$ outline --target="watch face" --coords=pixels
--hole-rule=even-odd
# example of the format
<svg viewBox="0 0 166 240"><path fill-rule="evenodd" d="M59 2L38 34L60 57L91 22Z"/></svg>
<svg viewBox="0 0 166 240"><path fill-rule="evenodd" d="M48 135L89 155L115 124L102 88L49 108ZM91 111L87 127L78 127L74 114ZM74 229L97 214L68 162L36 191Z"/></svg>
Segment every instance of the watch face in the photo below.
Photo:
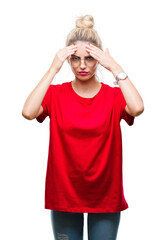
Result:
<svg viewBox="0 0 166 240"><path fill-rule="evenodd" d="M119 72L117 76L116 75L116 80L119 81L120 80L124 80L128 77L126 73L124 72Z"/></svg>
<svg viewBox="0 0 166 240"><path fill-rule="evenodd" d="M121 71L118 75L119 78L121 79L125 79L126 77L126 73L122 72Z"/></svg>

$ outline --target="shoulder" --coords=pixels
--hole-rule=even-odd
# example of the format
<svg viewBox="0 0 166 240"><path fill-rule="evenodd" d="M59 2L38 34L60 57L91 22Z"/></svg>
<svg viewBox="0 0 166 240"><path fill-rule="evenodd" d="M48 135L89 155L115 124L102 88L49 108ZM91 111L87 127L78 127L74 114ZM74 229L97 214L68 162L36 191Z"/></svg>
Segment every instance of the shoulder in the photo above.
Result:
<svg viewBox="0 0 166 240"><path fill-rule="evenodd" d="M103 84L105 88L109 93L114 95L117 94L121 93L121 91L120 87L113 87L108 84L104 83Z"/></svg>
<svg viewBox="0 0 166 240"><path fill-rule="evenodd" d="M68 90L68 86L69 82L62 82L64 83L51 84L49 87L49 91L51 94L51 95L55 97L55 96L59 96L60 97L64 94L65 96L66 92L67 88Z"/></svg>
<svg viewBox="0 0 166 240"><path fill-rule="evenodd" d="M58 89L66 87L69 83L70 82L62 82L64 83L52 84L51 83L50 88L53 89Z"/></svg>
<svg viewBox="0 0 166 240"><path fill-rule="evenodd" d="M50 83L49 89L52 91L60 91L60 90L68 85L68 82L63 82L65 83L51 84Z"/></svg>

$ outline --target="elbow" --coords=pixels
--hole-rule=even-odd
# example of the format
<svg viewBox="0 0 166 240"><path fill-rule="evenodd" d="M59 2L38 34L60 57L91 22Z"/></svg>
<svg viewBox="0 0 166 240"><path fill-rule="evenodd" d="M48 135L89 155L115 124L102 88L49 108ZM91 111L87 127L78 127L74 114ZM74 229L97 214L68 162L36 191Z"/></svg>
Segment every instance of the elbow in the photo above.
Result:
<svg viewBox="0 0 166 240"><path fill-rule="evenodd" d="M141 105L141 106L136 109L138 110L136 110L134 115L137 116L141 115L144 111L144 105Z"/></svg>
<svg viewBox="0 0 166 240"><path fill-rule="evenodd" d="M22 116L28 120L32 120L33 118L33 117L29 115L29 114L24 111L22 111Z"/></svg>

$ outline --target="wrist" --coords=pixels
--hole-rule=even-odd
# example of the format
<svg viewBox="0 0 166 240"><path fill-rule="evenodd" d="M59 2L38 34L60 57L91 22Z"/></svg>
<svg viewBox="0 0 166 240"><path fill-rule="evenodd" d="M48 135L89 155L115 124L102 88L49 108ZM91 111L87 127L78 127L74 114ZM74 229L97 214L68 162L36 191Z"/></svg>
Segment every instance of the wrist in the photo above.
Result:
<svg viewBox="0 0 166 240"><path fill-rule="evenodd" d="M124 71L120 65L116 63L115 63L110 66L110 70L115 78L116 78L117 74L120 72L124 72Z"/></svg>
<svg viewBox="0 0 166 240"><path fill-rule="evenodd" d="M59 72L55 69L56 68L50 67L48 71L48 73L54 75L58 73Z"/></svg>

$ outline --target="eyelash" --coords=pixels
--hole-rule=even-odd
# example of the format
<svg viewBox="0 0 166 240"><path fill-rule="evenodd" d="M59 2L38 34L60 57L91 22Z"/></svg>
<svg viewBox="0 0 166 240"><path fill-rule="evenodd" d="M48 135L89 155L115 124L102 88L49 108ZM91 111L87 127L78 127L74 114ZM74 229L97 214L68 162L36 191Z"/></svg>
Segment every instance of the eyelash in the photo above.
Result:
<svg viewBox="0 0 166 240"><path fill-rule="evenodd" d="M75 56L74 56L71 58L75 60L80 59L79 57ZM85 59L92 59L94 58L90 56L86 56L88 57L85 57Z"/></svg>
<svg viewBox="0 0 166 240"><path fill-rule="evenodd" d="M90 59L88 58L93 59L93 58L94 57L88 56L87 59Z"/></svg>

